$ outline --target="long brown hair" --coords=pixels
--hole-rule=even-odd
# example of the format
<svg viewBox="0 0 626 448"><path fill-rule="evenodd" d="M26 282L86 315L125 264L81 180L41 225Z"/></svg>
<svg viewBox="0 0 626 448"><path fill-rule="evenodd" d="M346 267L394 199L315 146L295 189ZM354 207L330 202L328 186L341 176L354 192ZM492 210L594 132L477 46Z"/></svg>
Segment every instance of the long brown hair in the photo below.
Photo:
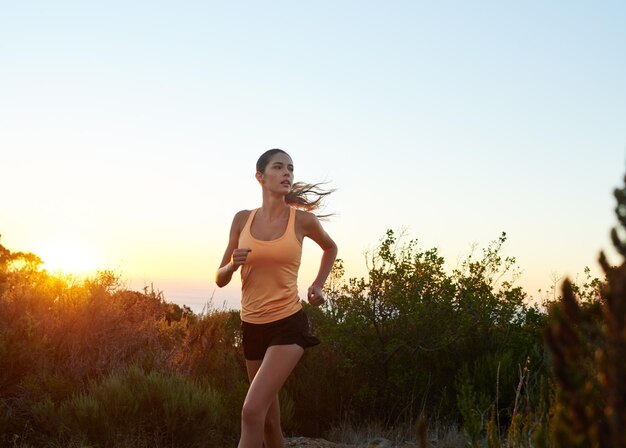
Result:
<svg viewBox="0 0 626 448"><path fill-rule="evenodd" d="M285 201L289 205L302 210L313 211L320 209L326 196L327 196L336 190L322 188L323 183L317 183L295 182L290 190L285 197ZM289 154L282 149L274 148L263 153L259 158L256 164L256 168L257 172L264 173L267 166L274 155L278 153ZM331 214L317 216L321 218L331 216Z"/></svg>

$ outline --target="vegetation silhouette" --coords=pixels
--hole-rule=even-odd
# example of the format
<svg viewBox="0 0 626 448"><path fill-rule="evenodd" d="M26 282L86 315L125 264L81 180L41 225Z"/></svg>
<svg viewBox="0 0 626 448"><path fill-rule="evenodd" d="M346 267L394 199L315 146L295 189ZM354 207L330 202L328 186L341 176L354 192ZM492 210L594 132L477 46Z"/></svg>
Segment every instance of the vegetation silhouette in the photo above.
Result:
<svg viewBox="0 0 626 448"><path fill-rule="evenodd" d="M546 330L546 340L553 355L554 378L556 386L556 394L554 408L554 430L557 446L566 447L626 447L626 346L626 239L624 235L626 228L626 177L625 186L615 190L617 205L615 210L619 225L611 230L611 235L614 246L623 259L620 266L611 266L604 253L600 253L599 262L606 275L606 280L599 287L599 300L581 301L577 299L577 287L568 280L564 281L562 299L550 307L550 323Z"/></svg>

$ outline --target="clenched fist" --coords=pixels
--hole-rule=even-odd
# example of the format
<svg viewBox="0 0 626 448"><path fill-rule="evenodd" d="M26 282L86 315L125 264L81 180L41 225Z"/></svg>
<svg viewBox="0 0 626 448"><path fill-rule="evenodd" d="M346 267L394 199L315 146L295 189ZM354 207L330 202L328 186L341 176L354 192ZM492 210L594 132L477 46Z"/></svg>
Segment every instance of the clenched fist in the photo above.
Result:
<svg viewBox="0 0 626 448"><path fill-rule="evenodd" d="M236 271L240 266L244 264L246 260L248 255L252 250L249 248L238 248L233 251L230 262L233 271Z"/></svg>
<svg viewBox="0 0 626 448"><path fill-rule="evenodd" d="M314 306L318 307L323 304L325 300L323 295L322 288L318 286L313 285L308 288L307 298L310 304Z"/></svg>

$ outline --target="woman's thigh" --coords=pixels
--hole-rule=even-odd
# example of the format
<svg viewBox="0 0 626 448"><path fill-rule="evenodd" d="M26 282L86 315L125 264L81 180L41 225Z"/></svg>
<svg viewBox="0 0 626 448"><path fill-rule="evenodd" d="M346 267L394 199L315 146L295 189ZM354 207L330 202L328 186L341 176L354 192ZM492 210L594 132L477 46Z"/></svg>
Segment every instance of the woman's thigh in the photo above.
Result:
<svg viewBox="0 0 626 448"><path fill-rule="evenodd" d="M300 359L304 351L302 347L296 344L289 345L273 345L268 348L262 361L246 361L249 378L251 378L251 384L246 399L248 405L260 409L267 409Z"/></svg>

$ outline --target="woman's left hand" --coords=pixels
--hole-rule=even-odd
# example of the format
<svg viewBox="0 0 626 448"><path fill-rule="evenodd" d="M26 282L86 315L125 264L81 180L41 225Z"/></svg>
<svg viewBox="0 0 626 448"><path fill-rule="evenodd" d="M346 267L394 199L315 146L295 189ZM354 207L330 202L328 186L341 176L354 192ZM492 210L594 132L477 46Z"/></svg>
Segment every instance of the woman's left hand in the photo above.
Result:
<svg viewBox="0 0 626 448"><path fill-rule="evenodd" d="M318 307L323 304L325 300L323 295L322 288L318 286L312 285L308 289L307 299L311 305Z"/></svg>

